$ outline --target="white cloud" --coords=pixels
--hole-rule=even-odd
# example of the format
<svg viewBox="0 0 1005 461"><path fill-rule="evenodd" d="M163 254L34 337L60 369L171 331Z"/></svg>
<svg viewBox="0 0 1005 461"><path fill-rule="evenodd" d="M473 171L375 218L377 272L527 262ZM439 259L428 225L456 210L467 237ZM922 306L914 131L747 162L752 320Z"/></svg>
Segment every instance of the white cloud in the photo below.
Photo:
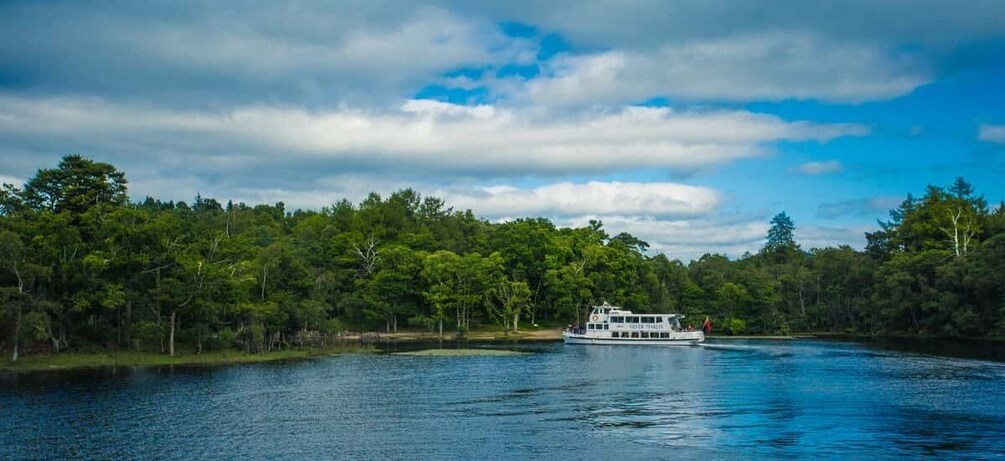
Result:
<svg viewBox="0 0 1005 461"><path fill-rule="evenodd" d="M722 216L706 216L688 219L663 219L646 216L611 216L591 215L558 221L561 225L585 226L591 218L600 220L611 235L625 231L651 244L650 254L662 253L670 257L686 261L699 258L706 253L719 253L734 258L741 257L745 252L756 253L763 248L770 225L768 219L751 216L732 220ZM864 227L845 228L809 226L797 226L794 238L804 250L848 244L860 249L865 245L864 232L871 229Z"/></svg>
<svg viewBox="0 0 1005 461"><path fill-rule="evenodd" d="M979 130L978 139L982 141L997 143L1005 143L1005 125L989 125L985 124L980 126Z"/></svg>
<svg viewBox="0 0 1005 461"><path fill-rule="evenodd" d="M849 228L816 226L802 227L797 227L794 233L794 238L799 245L805 250L809 250L815 248L835 247L841 245L849 245L856 249L863 249L866 242L865 237L865 232L875 230L875 227L858 226Z"/></svg>
<svg viewBox="0 0 1005 461"><path fill-rule="evenodd" d="M618 215L685 216L706 214L714 209L720 202L719 193L709 188L671 183L638 183L593 181L582 184L567 182L555 183L533 188L520 188L509 186L489 186L466 191L447 190L436 193L450 204L460 209L471 209L480 215L489 217L512 216L577 216L591 214Z"/></svg>
<svg viewBox="0 0 1005 461"><path fill-rule="evenodd" d="M860 136L869 132L864 126L849 124L822 124L786 121L774 116L738 110L673 110L668 108L630 107L611 112L586 111L570 117L538 116L533 112L490 106L462 106L432 101L409 101L396 111L376 112L344 108L327 111L311 111L293 107L249 106L227 111L175 111L118 105L98 100L56 99L33 99L0 97L0 132L13 138L25 137L47 145L50 149L79 151L82 146L96 145L104 152L119 150L128 154L128 161L174 162L178 166L226 173L226 168L258 164L302 165L301 171L310 174L310 166L347 170L389 167L496 176L519 174L563 174L624 171L643 168L690 169L761 155L776 141L826 141L843 136ZM192 156L199 156L199 163L190 162ZM169 159L163 152L177 153Z"/></svg>
<svg viewBox="0 0 1005 461"><path fill-rule="evenodd" d="M179 107L232 107L262 100L315 107L342 104L380 104L412 95L447 72L458 69L523 62L536 51L535 43L505 35L494 18L459 14L428 2L404 4L390 8L377 2L315 3L308 5L248 1L238 5L193 2L184 4L136 5L124 3L102 5L54 4L42 6L0 5L0 73L13 72L36 79L43 93L99 95ZM48 19L62 17L58 24Z"/></svg>
<svg viewBox="0 0 1005 461"><path fill-rule="evenodd" d="M826 161L813 161L804 163L795 168L795 171L801 174L811 176L816 176L837 173L843 170L843 166L838 160L828 160Z"/></svg>
<svg viewBox="0 0 1005 461"><path fill-rule="evenodd" d="M16 187L20 188L25 181L23 178L5 175L0 175L0 184L10 184Z"/></svg>
<svg viewBox="0 0 1005 461"><path fill-rule="evenodd" d="M459 210L471 209L480 217L495 219L540 216L564 218L593 214L614 215L644 215L662 217L691 217L705 215L714 211L721 202L720 194L711 188L664 182L645 183L608 181L592 181L584 183L560 182L531 187L521 187L509 185L482 185L460 181L448 184L438 184L414 180L390 179L376 175L362 175L356 174L327 177L307 185L301 190L272 187L253 188L241 187L227 191L208 183L185 182L186 193L179 200L200 191L205 197L217 197L252 203L283 201L292 208L318 209L345 198L357 203L371 192L387 195L397 190L409 187L424 195L434 196L444 199L447 205ZM154 183L153 190L166 185Z"/></svg>
<svg viewBox="0 0 1005 461"><path fill-rule="evenodd" d="M622 232L628 232L650 244L650 254L662 253L670 257L686 261L699 258L706 253L719 253L738 258L745 252L755 252L761 248L769 227L767 220L747 219L733 220L708 216L689 219L663 219L651 216L611 215L590 215L558 220L558 224L570 226L586 226L591 219L602 221L607 232L612 235Z"/></svg>
<svg viewBox="0 0 1005 461"><path fill-rule="evenodd" d="M644 51L617 50L585 55L565 55L548 62L541 76L528 81L521 96L531 103L552 106L573 106L626 103L661 96L694 100L760 100L815 99L842 102L857 102L897 97L906 94L930 80L927 72L912 57L891 55L877 46L854 42L830 43L808 34L767 33L747 36L695 40Z"/></svg>

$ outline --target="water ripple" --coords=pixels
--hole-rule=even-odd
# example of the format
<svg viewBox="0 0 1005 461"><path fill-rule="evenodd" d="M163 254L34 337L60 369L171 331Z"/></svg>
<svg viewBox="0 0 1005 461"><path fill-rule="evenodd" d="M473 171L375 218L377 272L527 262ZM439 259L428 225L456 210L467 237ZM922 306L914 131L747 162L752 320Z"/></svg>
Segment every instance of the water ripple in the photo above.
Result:
<svg viewBox="0 0 1005 461"><path fill-rule="evenodd" d="M564 347L560 344L536 346L537 354L499 357L426 357L347 355L315 361L216 368L122 369L0 377L0 459L90 458L94 459L375 458L497 459L502 458L552 459L561 453L588 459L627 458L903 458L930 457L987 458L1005 452L1005 364L870 348L858 343L806 341L743 341L705 348Z"/></svg>

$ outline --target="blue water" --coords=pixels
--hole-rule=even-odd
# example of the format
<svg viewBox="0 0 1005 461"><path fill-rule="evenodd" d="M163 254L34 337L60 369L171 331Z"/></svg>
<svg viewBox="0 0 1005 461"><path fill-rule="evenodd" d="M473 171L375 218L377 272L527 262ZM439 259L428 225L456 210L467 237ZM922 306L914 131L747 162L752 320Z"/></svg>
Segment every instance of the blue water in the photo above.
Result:
<svg viewBox="0 0 1005 461"><path fill-rule="evenodd" d="M520 459L573 457L577 459L758 458L984 458L1005 456L1005 363L884 350L857 343L809 341L729 341L710 348L667 348L576 346L549 343L526 346L534 354L502 357L422 357L387 355L346 355L308 361L210 368L144 368L0 376L0 459L42 458L159 459L307 459L350 458Z"/></svg>

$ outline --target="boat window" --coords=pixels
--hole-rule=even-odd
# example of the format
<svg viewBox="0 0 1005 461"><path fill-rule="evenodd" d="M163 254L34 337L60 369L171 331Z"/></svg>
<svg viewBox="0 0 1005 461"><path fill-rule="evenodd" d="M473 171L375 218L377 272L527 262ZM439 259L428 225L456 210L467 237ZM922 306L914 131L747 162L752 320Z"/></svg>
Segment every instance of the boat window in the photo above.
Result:
<svg viewBox="0 0 1005 461"><path fill-rule="evenodd" d="M660 335L661 338L668 339L670 336L668 332L661 332Z"/></svg>
<svg viewBox="0 0 1005 461"><path fill-rule="evenodd" d="M630 317L626 317L627 323L639 323L639 317L635 316L628 316Z"/></svg>
<svg viewBox="0 0 1005 461"><path fill-rule="evenodd" d="M634 331L632 332L631 333L631 337L634 338L638 338L639 336L639 332Z"/></svg>
<svg viewBox="0 0 1005 461"><path fill-rule="evenodd" d="M617 332L612 332L611 337L613 338L617 338L619 337L619 333Z"/></svg>
<svg viewBox="0 0 1005 461"><path fill-rule="evenodd" d="M641 338L649 338L649 332L641 332Z"/></svg>
<svg viewBox="0 0 1005 461"><path fill-rule="evenodd" d="M607 324L603 324L603 329L605 330L609 330L609 325Z"/></svg>
<svg viewBox="0 0 1005 461"><path fill-rule="evenodd" d="M615 323L620 323L622 322L622 318L621 317L613 316L611 317L610 318L610 322Z"/></svg>

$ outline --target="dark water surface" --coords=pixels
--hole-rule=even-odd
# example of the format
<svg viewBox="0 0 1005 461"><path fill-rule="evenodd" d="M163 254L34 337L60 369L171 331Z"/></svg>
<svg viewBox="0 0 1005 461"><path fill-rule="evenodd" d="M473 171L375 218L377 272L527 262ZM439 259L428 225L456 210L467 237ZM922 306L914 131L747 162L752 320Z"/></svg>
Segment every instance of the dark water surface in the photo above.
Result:
<svg viewBox="0 0 1005 461"><path fill-rule="evenodd" d="M0 459L43 458L157 459L316 458L558 459L777 458L992 458L1005 456L1005 362L933 356L851 342L751 340L714 343L702 348L531 345L536 354L499 357L420 357L385 355L347 355L308 361L211 368L145 368L0 376Z"/></svg>

